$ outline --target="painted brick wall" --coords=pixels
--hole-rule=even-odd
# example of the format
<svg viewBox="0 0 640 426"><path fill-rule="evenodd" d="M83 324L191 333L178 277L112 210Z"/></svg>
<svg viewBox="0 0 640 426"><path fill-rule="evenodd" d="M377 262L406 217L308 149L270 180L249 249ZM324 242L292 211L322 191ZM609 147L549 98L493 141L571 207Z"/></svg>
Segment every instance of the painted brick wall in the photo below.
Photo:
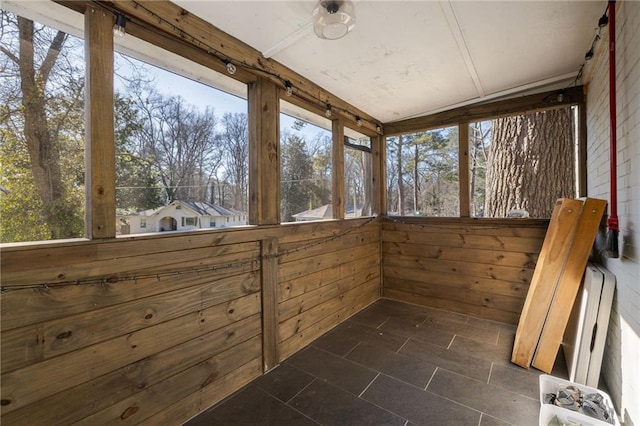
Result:
<svg viewBox="0 0 640 426"><path fill-rule="evenodd" d="M620 222L620 234L619 241L620 259L602 259L602 263L617 277L617 287L605 350L602 374L604 381L616 404L619 413L627 425L640 425L640 30L640 1L618 1L617 5L616 22L616 49L617 137L618 214ZM609 199L609 93L608 70L608 28L605 28L594 59L588 65L586 76L588 84L587 102L588 148L587 152L588 196ZM604 245L605 230L603 229L596 245L601 250Z"/></svg>

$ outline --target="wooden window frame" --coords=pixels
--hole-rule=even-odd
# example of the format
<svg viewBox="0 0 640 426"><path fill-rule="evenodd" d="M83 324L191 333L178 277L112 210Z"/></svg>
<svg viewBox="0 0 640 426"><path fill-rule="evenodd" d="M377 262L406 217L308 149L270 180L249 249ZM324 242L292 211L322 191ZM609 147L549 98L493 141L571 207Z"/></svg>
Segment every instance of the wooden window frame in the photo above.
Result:
<svg viewBox="0 0 640 426"><path fill-rule="evenodd" d="M576 178L579 198L586 196L586 143L587 139L586 130L586 106L583 86L575 86L563 90L564 95L559 102L558 97L559 89L540 93L480 104L470 105L434 114L384 124L384 137L420 132L445 127L458 126L459 138L459 150L458 154L459 172L459 187L460 217L470 217L470 205L471 197L469 183L469 124L475 122L566 107L576 106L578 110L578 154L576 160L578 171Z"/></svg>

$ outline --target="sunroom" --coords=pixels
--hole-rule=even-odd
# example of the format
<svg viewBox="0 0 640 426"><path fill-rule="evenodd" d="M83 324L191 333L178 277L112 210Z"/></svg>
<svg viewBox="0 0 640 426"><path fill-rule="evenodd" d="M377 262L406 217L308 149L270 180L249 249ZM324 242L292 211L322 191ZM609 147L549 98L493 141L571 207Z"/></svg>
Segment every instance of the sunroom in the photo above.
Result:
<svg viewBox="0 0 640 426"><path fill-rule="evenodd" d="M577 224L571 241L553 246L570 254L581 239L585 258L576 284L591 266L607 272L616 280L594 385L609 394L620 425L640 423L640 260L637 248L640 196L640 3L634 1L486 2L438 1L17 1L2 2L0 151L1 271L1 422L8 424L400 424L549 424L541 413L539 375L568 380L573 375L566 333L544 368L514 363L521 326L529 311L538 307L531 294L553 257L549 249L560 207L600 200L603 206L590 239ZM568 317L575 302L573 297L559 308ZM564 272L575 259L568 254L557 268Z"/></svg>

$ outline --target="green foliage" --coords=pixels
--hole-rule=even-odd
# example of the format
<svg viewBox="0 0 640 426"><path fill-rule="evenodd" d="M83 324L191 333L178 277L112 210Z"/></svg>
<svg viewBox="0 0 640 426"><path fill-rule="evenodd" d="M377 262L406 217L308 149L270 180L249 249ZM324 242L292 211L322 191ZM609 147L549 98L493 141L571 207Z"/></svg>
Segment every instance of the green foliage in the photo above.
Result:
<svg viewBox="0 0 640 426"><path fill-rule="evenodd" d="M2 135L0 139L0 162L3 171L0 177L0 242L17 242L49 239L50 232L49 228L43 220L42 210L43 206L36 192L26 146L5 129L1 129Z"/></svg>
<svg viewBox="0 0 640 426"><path fill-rule="evenodd" d="M136 136L142 129L143 122L133 100L116 93L114 101L115 109L116 176L116 206L120 212L135 212L155 208L162 205L161 190L157 183L157 173L154 169L151 161L139 153Z"/></svg>
<svg viewBox="0 0 640 426"><path fill-rule="evenodd" d="M297 135L290 135L281 142L281 213L283 222L288 222L294 220L292 215L309 209L312 195L312 187L311 180L313 176L313 164L311 156L307 153L307 147L304 139Z"/></svg>
<svg viewBox="0 0 640 426"><path fill-rule="evenodd" d="M434 216L458 216L458 143L457 128L446 128L411 134L403 135L401 145L398 137L390 138L387 145L388 174L387 179L389 210L393 211L398 205L402 205L406 211L415 214ZM406 191L397 191L400 184L405 187ZM404 200L398 200L399 192L403 194ZM398 175L398 163L400 163L400 171Z"/></svg>
<svg viewBox="0 0 640 426"><path fill-rule="evenodd" d="M1 58L3 83L0 90L0 104L4 105L0 123L0 159L3 168L0 205L2 220L1 241L8 242L81 237L84 233L84 175L83 171L84 111L83 99L84 89L83 71L77 66L76 55L81 43L65 34L37 24L31 28L28 20L21 20L24 30L21 34L34 47L33 56L19 55L18 18L13 14L2 11L2 48L9 53ZM41 70L49 60L50 71L44 79ZM20 80L21 70L23 74L38 76L34 80ZM25 93L32 94L28 102L24 99ZM31 131L27 131L27 125L31 125Z"/></svg>

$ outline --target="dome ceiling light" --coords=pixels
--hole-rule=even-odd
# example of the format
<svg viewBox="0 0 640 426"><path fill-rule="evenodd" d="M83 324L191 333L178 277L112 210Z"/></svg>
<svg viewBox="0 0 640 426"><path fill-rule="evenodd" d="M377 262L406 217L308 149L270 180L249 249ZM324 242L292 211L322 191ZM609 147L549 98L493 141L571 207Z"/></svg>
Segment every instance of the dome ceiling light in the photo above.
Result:
<svg viewBox="0 0 640 426"><path fill-rule="evenodd" d="M319 38L333 40L338 39L343 37L353 29L355 25L355 8L351 0L320 0L313 11L314 27L314 31Z"/></svg>

